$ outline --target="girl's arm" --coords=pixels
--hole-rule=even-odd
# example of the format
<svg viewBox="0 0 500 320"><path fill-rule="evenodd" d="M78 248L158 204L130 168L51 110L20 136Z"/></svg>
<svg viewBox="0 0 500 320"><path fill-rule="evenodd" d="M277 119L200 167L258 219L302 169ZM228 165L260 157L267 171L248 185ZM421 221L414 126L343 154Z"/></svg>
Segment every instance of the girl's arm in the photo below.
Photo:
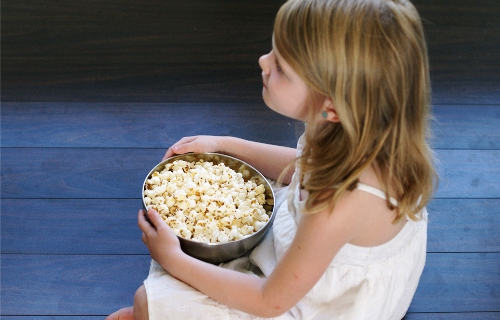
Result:
<svg viewBox="0 0 500 320"><path fill-rule="evenodd" d="M296 157L296 150L292 148L261 143L255 142L233 137L205 136L195 136L182 138L167 150L164 159L168 158L176 154L182 154L190 152L204 153L207 152L216 152L226 154L242 160L254 167L265 176L276 181L282 172ZM295 166L291 166L284 178L283 183L288 184L295 169Z"/></svg>
<svg viewBox="0 0 500 320"><path fill-rule="evenodd" d="M153 258L174 277L188 284L219 302L229 307L262 317L270 317L279 315L285 312L295 305L314 285L321 277L339 249L352 238L355 228L355 221L347 211L341 212L337 209L347 209L341 200L332 214L326 209L318 213L302 216L295 238L269 278L264 279L205 263L188 256L181 251L177 237L154 210L148 211L148 216L153 223L155 227L151 227L145 219L142 210L139 214L139 225L144 232L143 241L147 244Z"/></svg>

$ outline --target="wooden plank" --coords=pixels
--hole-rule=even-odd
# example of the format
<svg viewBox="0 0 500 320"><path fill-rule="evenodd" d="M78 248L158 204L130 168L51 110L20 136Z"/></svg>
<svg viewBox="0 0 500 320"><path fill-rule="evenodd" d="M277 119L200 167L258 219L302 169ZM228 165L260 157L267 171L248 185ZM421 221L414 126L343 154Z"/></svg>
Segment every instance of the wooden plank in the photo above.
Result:
<svg viewBox="0 0 500 320"><path fill-rule="evenodd" d="M61 319L62 320L66 319L75 320L101 320L103 319L103 315L99 316L70 316L66 315L62 316L41 316L35 315L37 316L2 316L2 320L57 320Z"/></svg>
<svg viewBox="0 0 500 320"><path fill-rule="evenodd" d="M17 254L66 254L70 255L79 254L149 254L147 248L141 240L141 232L137 224L137 212L142 206L140 199L88 199L84 200L72 199L52 199L48 200L28 199L8 200L2 200L1 218L2 222L2 253Z"/></svg>
<svg viewBox="0 0 500 320"><path fill-rule="evenodd" d="M270 50L273 21L281 1L234 2L197 0L185 1L145 1L139 6L133 1L93 1L84 5L78 1L66 1L55 3L49 1L31 0L21 4L13 2L5 4L2 11L4 25L2 29L3 51L2 73L3 99L9 101L23 101L35 97L34 101L195 101L203 102L239 101L243 98L258 99L261 88L260 71L257 61L260 56Z"/></svg>
<svg viewBox="0 0 500 320"><path fill-rule="evenodd" d="M402 319L407 320L498 320L500 317L500 312L464 312L462 313L409 313Z"/></svg>
<svg viewBox="0 0 500 320"><path fill-rule="evenodd" d="M201 135L229 135L257 141L295 147L298 138L304 129L303 124L280 115L266 107L263 103L249 104L188 104L124 103L2 103L2 147L82 147L167 148L184 136Z"/></svg>
<svg viewBox="0 0 500 320"><path fill-rule="evenodd" d="M428 44L432 76L434 81L448 81L452 79L457 82L474 80L478 82L487 81L498 81L499 69L498 59L499 55L498 50L500 43L498 39L500 29L496 19L500 14L500 9L494 0L488 0L478 1L473 7L469 1L440 0L436 1L422 0L413 1L423 20L426 37ZM459 64L466 69L454 70L453 66ZM464 79L457 78L460 73Z"/></svg>
<svg viewBox="0 0 500 320"><path fill-rule="evenodd" d="M497 22L500 12L500 8L495 0L481 0L473 4L466 0L414 0L413 2L417 8L423 20L425 34L428 46L433 93L433 103L438 104L498 104L500 97L500 66L498 62L500 57L500 28Z"/></svg>
<svg viewBox="0 0 500 320"><path fill-rule="evenodd" d="M466 313L410 313L405 316L402 320L498 320L500 317L500 313L496 312L470 312ZM3 316L2 319L5 320L57 320L61 319L80 320L91 320L96 319L102 320L103 316L69 316Z"/></svg>
<svg viewBox="0 0 500 320"><path fill-rule="evenodd" d="M98 316L45 316L41 316L35 315L37 316L3 316L2 319L7 320L56 320L60 319L62 320L66 319L75 320L102 320L104 315Z"/></svg>
<svg viewBox="0 0 500 320"><path fill-rule="evenodd" d="M91 148L4 148L1 155L2 161L2 198L140 198L142 184L147 174L161 159L166 149L113 149ZM441 162L438 167L441 178L436 198L500 198L500 150L437 150L436 155Z"/></svg>
<svg viewBox="0 0 500 320"><path fill-rule="evenodd" d="M149 261L148 256L130 256L126 255L102 256L2 255L2 315L105 315L120 307L129 305L133 294L146 275ZM499 312L500 302L497 289L500 285L500 253L486 253L484 254L429 254L426 267L416 294L409 311L413 313L430 312Z"/></svg>
<svg viewBox="0 0 500 320"><path fill-rule="evenodd" d="M437 150L436 155L438 162L437 167L440 178L438 189L436 195L437 198L500 198L500 186L498 182L500 179L500 150Z"/></svg>
<svg viewBox="0 0 500 320"><path fill-rule="evenodd" d="M432 144L433 148L438 149L468 149L472 150L477 149L500 149L500 106L496 105L485 106L481 105L440 105L434 107L432 110L435 120L432 125L432 129L434 137Z"/></svg>
<svg viewBox="0 0 500 320"><path fill-rule="evenodd" d="M408 311L410 312L500 312L500 271L500 253L496 253L438 254L428 253L425 268L413 300Z"/></svg>
<svg viewBox="0 0 500 320"><path fill-rule="evenodd" d="M437 105L463 104L466 105L490 105L497 104L500 100L500 94L499 81L474 81L469 81L456 82L450 81L432 81L432 104ZM464 71L464 78L466 73Z"/></svg>
<svg viewBox="0 0 500 320"><path fill-rule="evenodd" d="M295 146L297 140L304 128L301 123L280 115L266 107L263 103L257 104L207 104L105 103L2 103L2 147L100 147L167 148L183 136L203 134L216 135L231 135L256 141L289 146ZM433 108L435 119L432 128L434 134L433 147L439 149L500 149L500 107L493 105L480 106L458 105L440 105Z"/></svg>
<svg viewBox="0 0 500 320"><path fill-rule="evenodd" d="M224 3L217 1L149 1L138 7L129 1L115 1L80 3L74 1L30 1L2 3L2 101L135 101L139 103L109 104L10 104L2 103L2 244L1 319L100 319L118 308L132 304L132 295L146 275L149 262L147 251L139 238L135 218L140 202L140 186L145 175L159 160L168 146L182 136L194 134L225 134L291 146L295 144L297 131L286 120L263 107L257 58L270 48L270 26L280 2ZM430 55L434 110L436 115L434 147L441 162L439 169L442 179L436 198L429 205L429 236L427 264L414 300L405 319L500 319L500 258L498 237L500 181L499 164L500 38L498 0L414 0L423 17ZM147 113L154 114L147 122L142 121ZM188 102L182 105L163 102Z"/></svg>
<svg viewBox="0 0 500 320"><path fill-rule="evenodd" d="M2 153L2 198L94 198L98 199L109 198L141 198L142 186L144 180L149 172L161 159L164 154L165 149L104 149L82 148L3 148Z"/></svg>
<svg viewBox="0 0 500 320"><path fill-rule="evenodd" d="M10 316L15 315L104 315L109 314L119 308L132 304L133 294L147 276L150 262L149 256L145 255L132 256L128 255L109 256L105 255L4 255L2 257L2 315Z"/></svg>
<svg viewBox="0 0 500 320"><path fill-rule="evenodd" d="M428 231L428 244L427 251L432 253L447 252L500 252L500 239L497 232L500 228L500 199L433 199L428 207L429 216Z"/></svg>
<svg viewBox="0 0 500 320"><path fill-rule="evenodd" d="M1 215L2 253L33 254L148 254L147 249L141 241L136 216L141 204L139 199L4 199L1 204ZM500 199L437 199L432 201L429 207L428 252L434 253L439 252L500 252L500 240L497 235L500 224L500 217L499 213Z"/></svg>
<svg viewBox="0 0 500 320"><path fill-rule="evenodd" d="M408 313L402 320L498 320L500 317L500 313L496 312L470 312L466 313ZM5 320L57 320L61 319L80 320L85 320L89 319L91 320L96 319L102 320L103 316L69 316L3 316L2 319Z"/></svg>
<svg viewBox="0 0 500 320"><path fill-rule="evenodd" d="M8 1L2 8L2 100L7 101L96 101L177 102L260 102L261 84L258 57L270 49L273 20L281 1L232 2L198 0L182 1L147 1L138 6L132 1L93 1L84 5L77 1L50 2L30 0L22 3ZM493 103L499 99L498 86L500 67L498 60L500 31L497 22L499 11L496 0L484 0L473 3L467 0L418 0L414 3L424 19L424 27L428 41L435 100L444 103Z"/></svg>

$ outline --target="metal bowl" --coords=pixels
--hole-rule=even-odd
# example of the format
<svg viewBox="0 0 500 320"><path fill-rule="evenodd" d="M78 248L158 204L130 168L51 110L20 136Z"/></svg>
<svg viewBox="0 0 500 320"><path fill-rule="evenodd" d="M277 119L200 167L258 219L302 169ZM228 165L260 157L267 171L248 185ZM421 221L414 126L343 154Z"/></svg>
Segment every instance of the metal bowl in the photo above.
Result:
<svg viewBox="0 0 500 320"><path fill-rule="evenodd" d="M230 261L242 256L256 246L264 237L272 225L276 214L274 205L263 205L267 212L271 212L268 222L260 229L256 232L241 239L223 243L206 243L194 241L178 236L182 250L189 255L203 261L214 264L218 264ZM178 160L183 160L191 162L201 159L212 162L215 165L223 162L225 165L238 172L245 168L250 174L242 177L246 181L254 177L258 179L265 187L266 198L271 197L274 201L274 193L268 181L263 175L250 165L234 157L216 153L204 153L202 154L194 153L174 156L163 161L154 167L149 173L144 181L142 188L142 200L144 208L147 208L144 199L144 193L147 181L155 171L160 171L164 169L165 164Z"/></svg>

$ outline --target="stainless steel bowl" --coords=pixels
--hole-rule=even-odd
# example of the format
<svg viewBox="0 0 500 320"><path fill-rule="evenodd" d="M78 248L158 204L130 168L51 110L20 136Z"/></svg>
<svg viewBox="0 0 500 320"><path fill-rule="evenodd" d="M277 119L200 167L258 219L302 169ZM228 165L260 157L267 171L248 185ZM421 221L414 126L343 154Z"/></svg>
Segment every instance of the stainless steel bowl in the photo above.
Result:
<svg viewBox="0 0 500 320"><path fill-rule="evenodd" d="M215 264L223 263L240 257L252 249L261 241L272 225L276 214L274 205L263 205L267 212L272 212L269 220L260 230L242 239L223 243L202 243L179 237L182 250L189 255L203 261ZM258 179L265 187L266 197L271 197L274 201L274 193L268 181L263 175L250 165L234 157L216 153L205 153L201 154L193 153L174 156L163 161L154 167L149 173L144 181L142 188L142 200L144 208L147 208L144 199L144 193L147 180L151 178L153 172L163 170L165 165L176 160L195 161L202 159L205 161L210 161L215 164L222 162L227 166L238 172L242 166L249 172L249 175L243 177L245 181L254 177Z"/></svg>

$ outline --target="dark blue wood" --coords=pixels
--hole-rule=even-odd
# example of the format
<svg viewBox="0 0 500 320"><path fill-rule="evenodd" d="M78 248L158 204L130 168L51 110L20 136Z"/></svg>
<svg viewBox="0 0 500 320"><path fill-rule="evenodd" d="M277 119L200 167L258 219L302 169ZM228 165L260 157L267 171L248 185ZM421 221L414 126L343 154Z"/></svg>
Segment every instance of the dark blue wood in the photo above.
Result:
<svg viewBox="0 0 500 320"><path fill-rule="evenodd" d="M133 294L147 276L150 260L149 255L15 255L3 254L2 259L2 287L1 298L2 315L102 315L109 314L116 309L132 304Z"/></svg>
<svg viewBox="0 0 500 320"><path fill-rule="evenodd" d="M103 255L99 256L71 255L56 256L52 255L2 255L2 315L86 315L107 314L118 308L131 303L131 297L146 275L149 262L148 256L118 255L113 256ZM413 301L410 307L410 312L452 312L493 311L500 310L500 301L497 290L500 285L500 253L470 254L429 254L425 270Z"/></svg>
<svg viewBox="0 0 500 320"><path fill-rule="evenodd" d="M437 166L440 179L437 193L434 195L438 198L500 198L500 169L500 150L436 150L436 156L438 161Z"/></svg>
<svg viewBox="0 0 500 320"><path fill-rule="evenodd" d="M141 232L137 224L137 214L142 205L141 199L88 199L84 200L74 199L37 199L7 200L3 199L1 204L2 238L2 253L72 255L81 254L85 255L94 254L150 254L141 240Z"/></svg>
<svg viewBox="0 0 500 320"><path fill-rule="evenodd" d="M431 253L446 252L500 252L500 238L497 233L500 227L500 198L496 199L434 199L428 206L429 215L428 230L428 244L427 251Z"/></svg>
<svg viewBox="0 0 500 320"><path fill-rule="evenodd" d="M4 199L1 204L1 215L2 253L35 254L148 254L147 250L140 239L140 232L137 226L137 211L142 205L140 199ZM429 206L428 252L434 253L441 252L500 252L500 239L497 235L500 224L500 199L434 199Z"/></svg>
<svg viewBox="0 0 500 320"><path fill-rule="evenodd" d="M404 320L496 320L500 319L500 312L465 312L463 313L408 313L404 318Z"/></svg>
<svg viewBox="0 0 500 320"><path fill-rule="evenodd" d="M62 316L3 316L2 319L5 320L63 320L67 319L72 320L102 320L104 316L73 316L66 315Z"/></svg>
<svg viewBox="0 0 500 320"><path fill-rule="evenodd" d="M500 149L500 106L496 105L481 105L472 107L465 105L437 105L432 108L432 112L435 119L432 126L433 136L432 143L432 147L436 149L466 149L470 150L479 149L492 149L496 150Z"/></svg>
<svg viewBox="0 0 500 320"><path fill-rule="evenodd" d="M139 198L142 184L149 171L162 159L166 149L125 149L95 148L4 148L1 155L2 169L1 193L3 198ZM436 197L441 198L500 198L500 150L437 150L436 155L439 160L438 169L441 179Z"/></svg>
<svg viewBox="0 0 500 320"><path fill-rule="evenodd" d="M462 105L489 105L498 103L500 99L500 89L498 80L491 81L480 82L470 81L462 81L458 82L452 81L434 81L432 84L432 98L433 104L444 105L457 104Z"/></svg>
<svg viewBox="0 0 500 320"><path fill-rule="evenodd" d="M500 252L493 253L468 253L464 254L454 253L428 253L426 265L413 300L408 312L445 312L500 311Z"/></svg>
<svg viewBox="0 0 500 320"><path fill-rule="evenodd" d="M500 312L468 312L466 313L409 313L402 319L407 320L498 320L500 317ZM61 320L65 319L74 320L102 320L103 316L5 316L1 318L4 320Z"/></svg>
<svg viewBox="0 0 500 320"><path fill-rule="evenodd" d="M246 103L206 104L110 103L2 103L2 147L52 147L161 148L167 148L184 136L199 135L229 135L269 143L290 146L295 146L297 140L304 128L303 124L280 115L270 109L262 102L252 104Z"/></svg>
<svg viewBox="0 0 500 320"><path fill-rule="evenodd" d="M165 152L165 149L115 149L103 148L99 149L91 148L10 148L2 150L2 198L9 198L107 198L140 198L143 183L150 170L160 161Z"/></svg>
<svg viewBox="0 0 500 320"><path fill-rule="evenodd" d="M297 138L303 132L303 126L299 123L276 113L268 108L262 103L191 104L129 103L2 103L2 147L102 147L167 148L183 136L203 134L216 135L230 135L262 142L291 146L295 146ZM439 105L432 108L435 119L432 126L434 137L431 144L437 149L500 149L500 107L493 105L477 106L473 108L463 105Z"/></svg>
<svg viewBox="0 0 500 320"><path fill-rule="evenodd" d="M147 0L138 7L136 2L128 0L95 1L90 3L69 0L58 4L46 0L6 1L2 7L2 101L27 101L192 102L259 102L261 85L260 72L257 62L259 56L270 50L273 21L281 1L252 1L251 5L244 1L207 1L203 0L167 1ZM415 4L423 19L429 49L434 102L452 104L494 104L500 99L499 80L500 68L498 62L500 44L498 18L500 14L497 0L483 0L472 3L468 0L416 0Z"/></svg>
<svg viewBox="0 0 500 320"><path fill-rule="evenodd" d="M98 1L87 3L72 0L57 4L42 0L31 0L24 3L8 2L2 7L3 26L2 31L3 52L2 57L2 94L4 101L161 101L206 102L237 101L243 99L255 101L261 88L260 71L257 61L260 56L270 50L273 21L281 1L254 1L250 6L245 2L208 1L202 0L178 1L166 1L150 0L138 4L133 1Z"/></svg>
<svg viewBox="0 0 500 320"><path fill-rule="evenodd" d="M149 255L140 238L135 217L140 206L140 187L146 174L162 157L166 148L183 136L199 134L229 135L292 147L303 129L302 125L274 113L263 104L261 94L262 87L258 58L271 48L271 28L276 11L282 1L148 0L143 2L109 0L99 2L28 0L2 2L1 208L1 299L0 317L7 320L100 319L119 308L130 305L136 289L147 275ZM428 253L426 266L406 320L449 319L500 319L500 239L497 234L500 227L500 33L498 0L413 0L423 19L429 52L434 116L432 145L436 152L441 180L436 197L429 205Z"/></svg>

